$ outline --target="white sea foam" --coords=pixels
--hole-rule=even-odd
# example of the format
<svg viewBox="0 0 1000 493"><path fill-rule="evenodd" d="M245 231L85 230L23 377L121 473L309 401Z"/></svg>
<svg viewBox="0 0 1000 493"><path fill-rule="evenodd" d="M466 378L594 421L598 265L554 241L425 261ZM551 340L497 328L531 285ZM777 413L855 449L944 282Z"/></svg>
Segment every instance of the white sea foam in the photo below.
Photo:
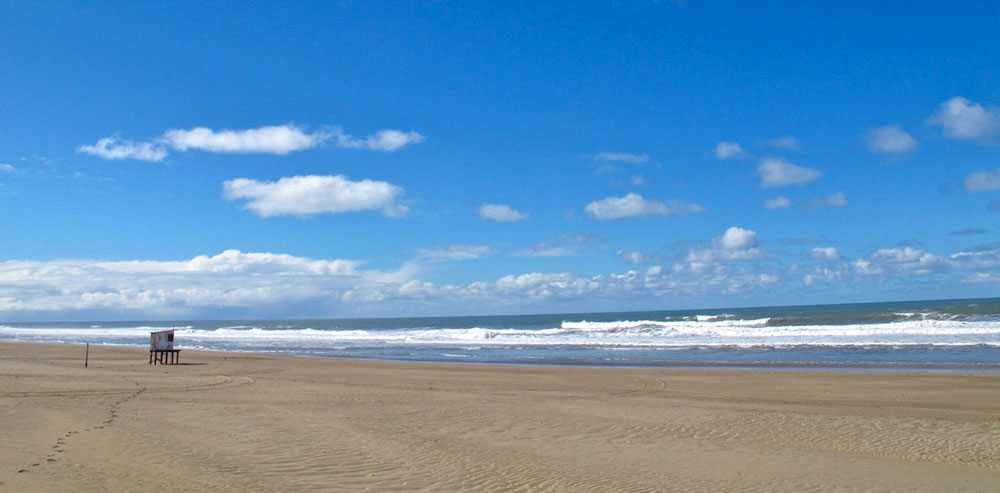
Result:
<svg viewBox="0 0 1000 493"><path fill-rule="evenodd" d="M605 322L583 321L565 321L557 327L538 328L509 327L358 329L341 330L308 328L271 328L235 325L217 328L178 327L178 345L214 349L269 350L276 347L291 351L302 349L338 349L355 347L416 345L425 346L504 347L534 346L672 348L695 347L753 347L908 346L919 345L942 346L1000 346L1000 320L952 320L939 317L909 317L900 321L879 323L834 325L769 325L770 318L740 319L717 315L694 317L682 320L628 320ZM149 332L166 328L149 326L122 327L20 327L0 325L0 339L9 339L46 342L82 342L147 345Z"/></svg>

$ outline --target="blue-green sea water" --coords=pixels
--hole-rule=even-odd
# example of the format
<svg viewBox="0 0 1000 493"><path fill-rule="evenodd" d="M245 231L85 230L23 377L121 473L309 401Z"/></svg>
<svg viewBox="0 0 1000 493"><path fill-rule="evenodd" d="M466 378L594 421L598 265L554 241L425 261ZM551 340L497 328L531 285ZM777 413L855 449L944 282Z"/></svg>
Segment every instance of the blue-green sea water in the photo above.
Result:
<svg viewBox="0 0 1000 493"><path fill-rule="evenodd" d="M637 312L405 318L259 320L191 320L0 323L0 340L148 346L149 331L176 328L177 348L280 353L304 356L413 361L557 365L592 365L666 367L683 366L942 369L1000 370L1000 298L854 304Z"/></svg>

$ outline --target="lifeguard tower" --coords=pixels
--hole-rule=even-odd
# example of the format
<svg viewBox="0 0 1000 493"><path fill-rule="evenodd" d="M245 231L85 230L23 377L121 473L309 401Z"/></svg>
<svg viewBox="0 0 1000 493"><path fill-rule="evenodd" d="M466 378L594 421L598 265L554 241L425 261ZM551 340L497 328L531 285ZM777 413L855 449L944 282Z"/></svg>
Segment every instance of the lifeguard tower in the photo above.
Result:
<svg viewBox="0 0 1000 493"><path fill-rule="evenodd" d="M179 364L179 349L174 349L174 329L151 332L150 347L150 355L149 364Z"/></svg>

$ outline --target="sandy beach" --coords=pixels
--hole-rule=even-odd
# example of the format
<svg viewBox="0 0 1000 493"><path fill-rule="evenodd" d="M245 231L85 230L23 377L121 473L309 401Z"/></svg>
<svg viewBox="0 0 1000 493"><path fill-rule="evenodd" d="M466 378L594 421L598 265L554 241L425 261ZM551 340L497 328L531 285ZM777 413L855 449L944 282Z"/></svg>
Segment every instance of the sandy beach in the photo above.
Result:
<svg viewBox="0 0 1000 493"><path fill-rule="evenodd" d="M91 346L89 369L84 367L84 346L0 342L0 491L307 491L803 491L854 490L997 491L1000 485L1000 374L797 371L677 370L524 367L392 363L185 351L178 366L149 366L145 349Z"/></svg>

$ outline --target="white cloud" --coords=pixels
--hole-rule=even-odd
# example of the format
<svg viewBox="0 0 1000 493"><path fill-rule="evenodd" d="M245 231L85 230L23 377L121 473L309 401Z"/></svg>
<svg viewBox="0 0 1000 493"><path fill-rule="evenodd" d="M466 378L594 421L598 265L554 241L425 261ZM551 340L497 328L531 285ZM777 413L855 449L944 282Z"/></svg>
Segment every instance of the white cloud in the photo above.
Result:
<svg viewBox="0 0 1000 493"><path fill-rule="evenodd" d="M816 260L823 261L832 261L839 260L841 257L837 248L833 247L816 247L811 250L811 257Z"/></svg>
<svg viewBox="0 0 1000 493"><path fill-rule="evenodd" d="M771 147L793 150L799 149L801 146L800 142L794 136L782 136L766 141L765 144Z"/></svg>
<svg viewBox="0 0 1000 493"><path fill-rule="evenodd" d="M76 151L101 157L108 160L134 159L155 162L162 161L168 153L159 142L142 142L120 141L114 137L108 137L99 140L96 144L79 146Z"/></svg>
<svg viewBox="0 0 1000 493"><path fill-rule="evenodd" d="M756 246L758 242L757 237L757 233L754 231L733 226L727 229L725 233L719 238L719 244L725 249L730 250L743 249Z"/></svg>
<svg viewBox="0 0 1000 493"><path fill-rule="evenodd" d="M514 255L526 257L558 257L580 255L584 246L598 242L600 238L595 236L578 234L574 235L565 234L560 236L554 241L539 242L526 249L519 251Z"/></svg>
<svg viewBox="0 0 1000 493"><path fill-rule="evenodd" d="M426 137L416 132L404 132L399 130L391 129L382 130L363 139L357 139L348 134L343 133L341 129L337 128L334 132L337 138L337 145L341 147L359 149L365 149L386 152L392 152L408 145L423 142Z"/></svg>
<svg viewBox="0 0 1000 493"><path fill-rule="evenodd" d="M755 231L733 226L727 229L722 236L713 239L710 246L704 246L690 250L684 259L684 263L675 264L673 269L675 273L681 273L702 274L712 272L721 272L728 268L724 265L729 262L758 260L764 258L764 252L757 246L759 242Z"/></svg>
<svg viewBox="0 0 1000 493"><path fill-rule="evenodd" d="M853 264L857 273L865 276L891 274L899 276L915 275L922 276L943 271L950 267L948 260L917 248L904 247L900 248L877 249L866 258L856 260Z"/></svg>
<svg viewBox="0 0 1000 493"><path fill-rule="evenodd" d="M892 125L881 127L868 129L865 136L870 151L879 153L890 154L899 154L908 152L914 150L918 145L917 141L909 134L903 130L897 125Z"/></svg>
<svg viewBox="0 0 1000 493"><path fill-rule="evenodd" d="M941 127L944 137L959 139L984 140L1000 132L1000 109L994 106L984 107L978 103L973 103L967 99L960 97L954 97L942 103L938 111L927 119L928 124Z"/></svg>
<svg viewBox="0 0 1000 493"><path fill-rule="evenodd" d="M726 159L735 158L743 155L744 151L738 143L721 141L715 145L715 154L718 159Z"/></svg>
<svg viewBox="0 0 1000 493"><path fill-rule="evenodd" d="M641 265L646 263L649 261L649 257L641 252L635 251L631 251L617 250L616 255L628 264L633 265Z"/></svg>
<svg viewBox="0 0 1000 493"><path fill-rule="evenodd" d="M0 163L0 172L13 172L15 169L15 167L9 164Z"/></svg>
<svg viewBox="0 0 1000 493"><path fill-rule="evenodd" d="M766 199L763 205L767 209L779 209L788 208L792 206L792 202L788 199L782 196L779 196L772 199Z"/></svg>
<svg viewBox="0 0 1000 493"><path fill-rule="evenodd" d="M644 199L640 194L630 193L623 197L609 197L599 201L590 202L584 209L593 219L602 220L619 219L653 215L667 217L693 214L703 212L704 208L698 204L690 204L675 200L669 202L665 204L657 201Z"/></svg>
<svg viewBox="0 0 1000 493"><path fill-rule="evenodd" d="M188 130L176 129L165 132L162 138L164 142L175 150L184 151L193 149L221 153L267 153L283 155L291 152L309 149L318 145L330 136L324 132L306 133L300 128L290 125L266 126L254 129L217 131L204 127L198 127Z"/></svg>
<svg viewBox="0 0 1000 493"><path fill-rule="evenodd" d="M795 279L808 287L824 282L823 293L832 288L854 289L867 280L890 291L922 281L936 290L950 282L1000 283L1000 247L996 242L942 257L913 247L879 249L862 258L847 262L834 247L820 247L810 251L817 264L790 270L771 263L759 248L756 232L734 227L672 266L652 265L648 268L586 277L567 272L540 272L516 273L466 284L436 284L413 277L421 271L414 264L477 258L490 253L488 246L452 245L420 251L397 271L364 270L356 260L326 260L271 253L246 253L234 250L177 261L123 261L73 260L0 262L0 318L75 319L172 318L386 316L440 313L468 314L473 307L479 312L504 309L548 311L620 310L635 303L667 299L692 300L731 295L740 296L773 292L775 285ZM624 259L641 260L629 252L621 252Z"/></svg>
<svg viewBox="0 0 1000 493"><path fill-rule="evenodd" d="M94 145L79 146L76 151L94 155L107 159L134 159L157 162L166 158L170 149L179 151L198 150L216 153L265 153L281 155L314 148L335 136L337 146L391 152L409 144L421 142L426 138L415 132L405 132L389 129L380 131L364 139L355 139L338 128L307 133L300 127L288 124L239 130L214 130L203 126L189 129L172 129L153 139L142 142L120 141L115 137L102 138Z"/></svg>
<svg viewBox="0 0 1000 493"><path fill-rule="evenodd" d="M65 260L43 262L15 261L0 263L0 284L6 288L0 292L0 312L54 312L99 311L111 316L121 316L122 309L136 311L148 316L177 313L196 313L201 309L215 310L239 306L241 313L261 307L281 311L282 306L310 300L318 302L339 286L363 281L368 275L357 271L358 262L347 260L316 260L283 254L245 253L235 250L228 250L212 257L200 256L184 261L117 261Z"/></svg>
<svg viewBox="0 0 1000 493"><path fill-rule="evenodd" d="M500 204L484 204L479 209L479 214L482 218L502 222L512 222L519 221L526 218L528 215L513 209L508 205Z"/></svg>
<svg viewBox="0 0 1000 493"><path fill-rule="evenodd" d="M491 253L490 247L483 245L474 245L454 244L441 247L418 250L419 258L430 260L470 260L480 258Z"/></svg>
<svg viewBox="0 0 1000 493"><path fill-rule="evenodd" d="M760 164L757 169L761 180L761 186L766 187L773 187L791 185L804 185L814 181L820 178L821 174L818 170L802 167L785 161L779 158L765 158Z"/></svg>
<svg viewBox="0 0 1000 493"><path fill-rule="evenodd" d="M824 198L814 198L804 203L804 207L815 208L827 207L834 208L841 208L846 207L848 203L845 195L841 192L836 192Z"/></svg>
<svg viewBox="0 0 1000 493"><path fill-rule="evenodd" d="M841 192L836 192L826 197L818 197L796 202L794 203L790 200L781 196L771 199L765 200L764 207L771 210L795 207L806 209L827 208L842 208L847 206L848 202L846 196Z"/></svg>
<svg viewBox="0 0 1000 493"><path fill-rule="evenodd" d="M380 211L384 216L399 217L409 212L407 207L398 202L404 192L402 188L385 182L369 180L351 181L341 175L331 176L308 175L282 178L275 182L266 182L243 178L226 181L223 185L225 197L229 200L248 199L245 207L264 217L287 215L301 216L324 213L336 213L369 210Z"/></svg>
<svg viewBox="0 0 1000 493"><path fill-rule="evenodd" d="M620 162L639 164L648 162L650 158L648 155L644 154L619 153L609 152L601 152L595 156L595 160L601 161Z"/></svg>
<svg viewBox="0 0 1000 493"><path fill-rule="evenodd" d="M966 177L964 185L966 191L971 193L988 192L1000 190L1000 167L994 172L985 171L975 172Z"/></svg>

